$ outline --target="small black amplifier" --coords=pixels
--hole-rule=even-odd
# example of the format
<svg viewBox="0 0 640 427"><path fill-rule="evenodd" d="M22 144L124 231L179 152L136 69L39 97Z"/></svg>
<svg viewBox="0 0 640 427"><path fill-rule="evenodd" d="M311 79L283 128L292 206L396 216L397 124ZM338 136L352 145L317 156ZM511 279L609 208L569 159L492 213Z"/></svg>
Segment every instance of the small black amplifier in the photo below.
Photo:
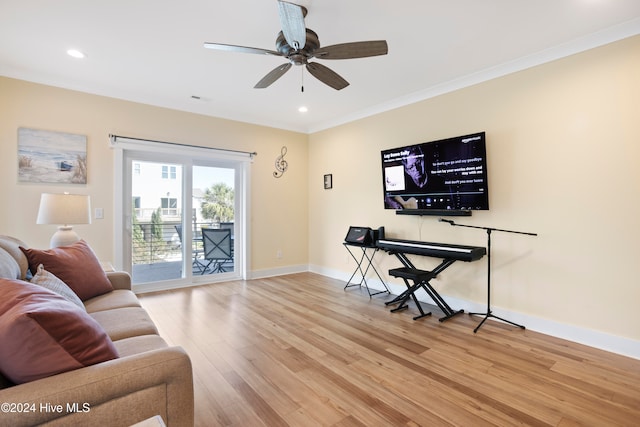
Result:
<svg viewBox="0 0 640 427"><path fill-rule="evenodd" d="M369 245L372 243L372 229L369 227L364 227L350 226L347 234L345 238L345 242L354 244Z"/></svg>
<svg viewBox="0 0 640 427"><path fill-rule="evenodd" d="M368 246L371 245L375 245L379 239L384 239L384 227L380 227L375 230L369 227L364 227L350 226L346 237L345 238L345 242L353 244L359 244Z"/></svg>

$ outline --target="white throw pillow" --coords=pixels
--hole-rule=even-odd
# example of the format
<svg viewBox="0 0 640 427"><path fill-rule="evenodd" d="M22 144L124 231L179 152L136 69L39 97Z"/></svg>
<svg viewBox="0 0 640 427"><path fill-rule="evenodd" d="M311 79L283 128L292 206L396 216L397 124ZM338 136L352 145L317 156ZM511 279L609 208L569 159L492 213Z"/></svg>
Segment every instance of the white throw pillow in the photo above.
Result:
<svg viewBox="0 0 640 427"><path fill-rule="evenodd" d="M31 280L31 283L39 285L60 295L70 302L74 303L85 311L86 311L83 303L70 287L57 277L44 269L44 267L41 263L38 267L37 272Z"/></svg>

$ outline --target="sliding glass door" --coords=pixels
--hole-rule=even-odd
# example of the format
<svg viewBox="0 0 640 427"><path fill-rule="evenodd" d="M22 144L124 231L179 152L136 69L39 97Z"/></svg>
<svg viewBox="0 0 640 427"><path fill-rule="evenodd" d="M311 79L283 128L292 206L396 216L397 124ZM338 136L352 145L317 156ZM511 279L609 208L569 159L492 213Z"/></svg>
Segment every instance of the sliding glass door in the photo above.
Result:
<svg viewBox="0 0 640 427"><path fill-rule="evenodd" d="M226 159L178 156L174 154L124 149L122 159L122 258L124 269L131 272L133 285L145 290L170 288L195 283L236 279L245 277L244 237L246 233L245 219L245 194L246 162L236 162Z"/></svg>

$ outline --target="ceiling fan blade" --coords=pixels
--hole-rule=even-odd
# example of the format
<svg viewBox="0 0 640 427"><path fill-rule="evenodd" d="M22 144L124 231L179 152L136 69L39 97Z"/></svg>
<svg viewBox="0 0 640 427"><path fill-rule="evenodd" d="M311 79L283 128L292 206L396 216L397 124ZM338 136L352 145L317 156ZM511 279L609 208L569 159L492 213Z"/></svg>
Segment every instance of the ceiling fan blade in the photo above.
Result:
<svg viewBox="0 0 640 427"><path fill-rule="evenodd" d="M254 87L259 89L268 87L283 75L291 68L292 64L290 63L286 63L277 67L271 71L260 80Z"/></svg>
<svg viewBox="0 0 640 427"><path fill-rule="evenodd" d="M210 49L228 51L235 52L268 55L281 56L283 55L279 52L265 49L249 47L240 46L224 44L217 43L205 42L203 47Z"/></svg>
<svg viewBox="0 0 640 427"><path fill-rule="evenodd" d="M336 73L327 67L321 64L313 62L314 63L308 63L306 67L309 73L325 84L337 90L341 90L349 85L349 82L348 82Z"/></svg>
<svg viewBox="0 0 640 427"><path fill-rule="evenodd" d="M322 47L313 52L314 56L320 59L349 59L385 55L388 53L388 46L386 40L380 40L376 41L368 41L345 43Z"/></svg>
<svg viewBox="0 0 640 427"><path fill-rule="evenodd" d="M279 14L283 33L288 44L296 50L300 50L305 47L306 39L306 31L304 17L303 7L289 2L278 0Z"/></svg>

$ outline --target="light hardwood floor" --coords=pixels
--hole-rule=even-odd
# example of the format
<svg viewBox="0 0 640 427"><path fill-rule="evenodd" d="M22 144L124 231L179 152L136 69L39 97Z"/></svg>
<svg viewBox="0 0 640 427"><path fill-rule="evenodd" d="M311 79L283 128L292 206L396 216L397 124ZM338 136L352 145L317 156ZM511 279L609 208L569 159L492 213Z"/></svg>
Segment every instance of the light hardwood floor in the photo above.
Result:
<svg viewBox="0 0 640 427"><path fill-rule="evenodd" d="M161 334L170 344L183 346L191 357L194 369L196 426L480 426L487 425L578 426L640 426L640 361L488 320L476 335L472 331L481 318L462 314L440 324L435 308L434 315L413 322L414 309L390 314L385 295L370 297L359 288L343 290L343 283L311 272L258 280L229 282L173 291L141 295L141 301L158 326Z"/></svg>

